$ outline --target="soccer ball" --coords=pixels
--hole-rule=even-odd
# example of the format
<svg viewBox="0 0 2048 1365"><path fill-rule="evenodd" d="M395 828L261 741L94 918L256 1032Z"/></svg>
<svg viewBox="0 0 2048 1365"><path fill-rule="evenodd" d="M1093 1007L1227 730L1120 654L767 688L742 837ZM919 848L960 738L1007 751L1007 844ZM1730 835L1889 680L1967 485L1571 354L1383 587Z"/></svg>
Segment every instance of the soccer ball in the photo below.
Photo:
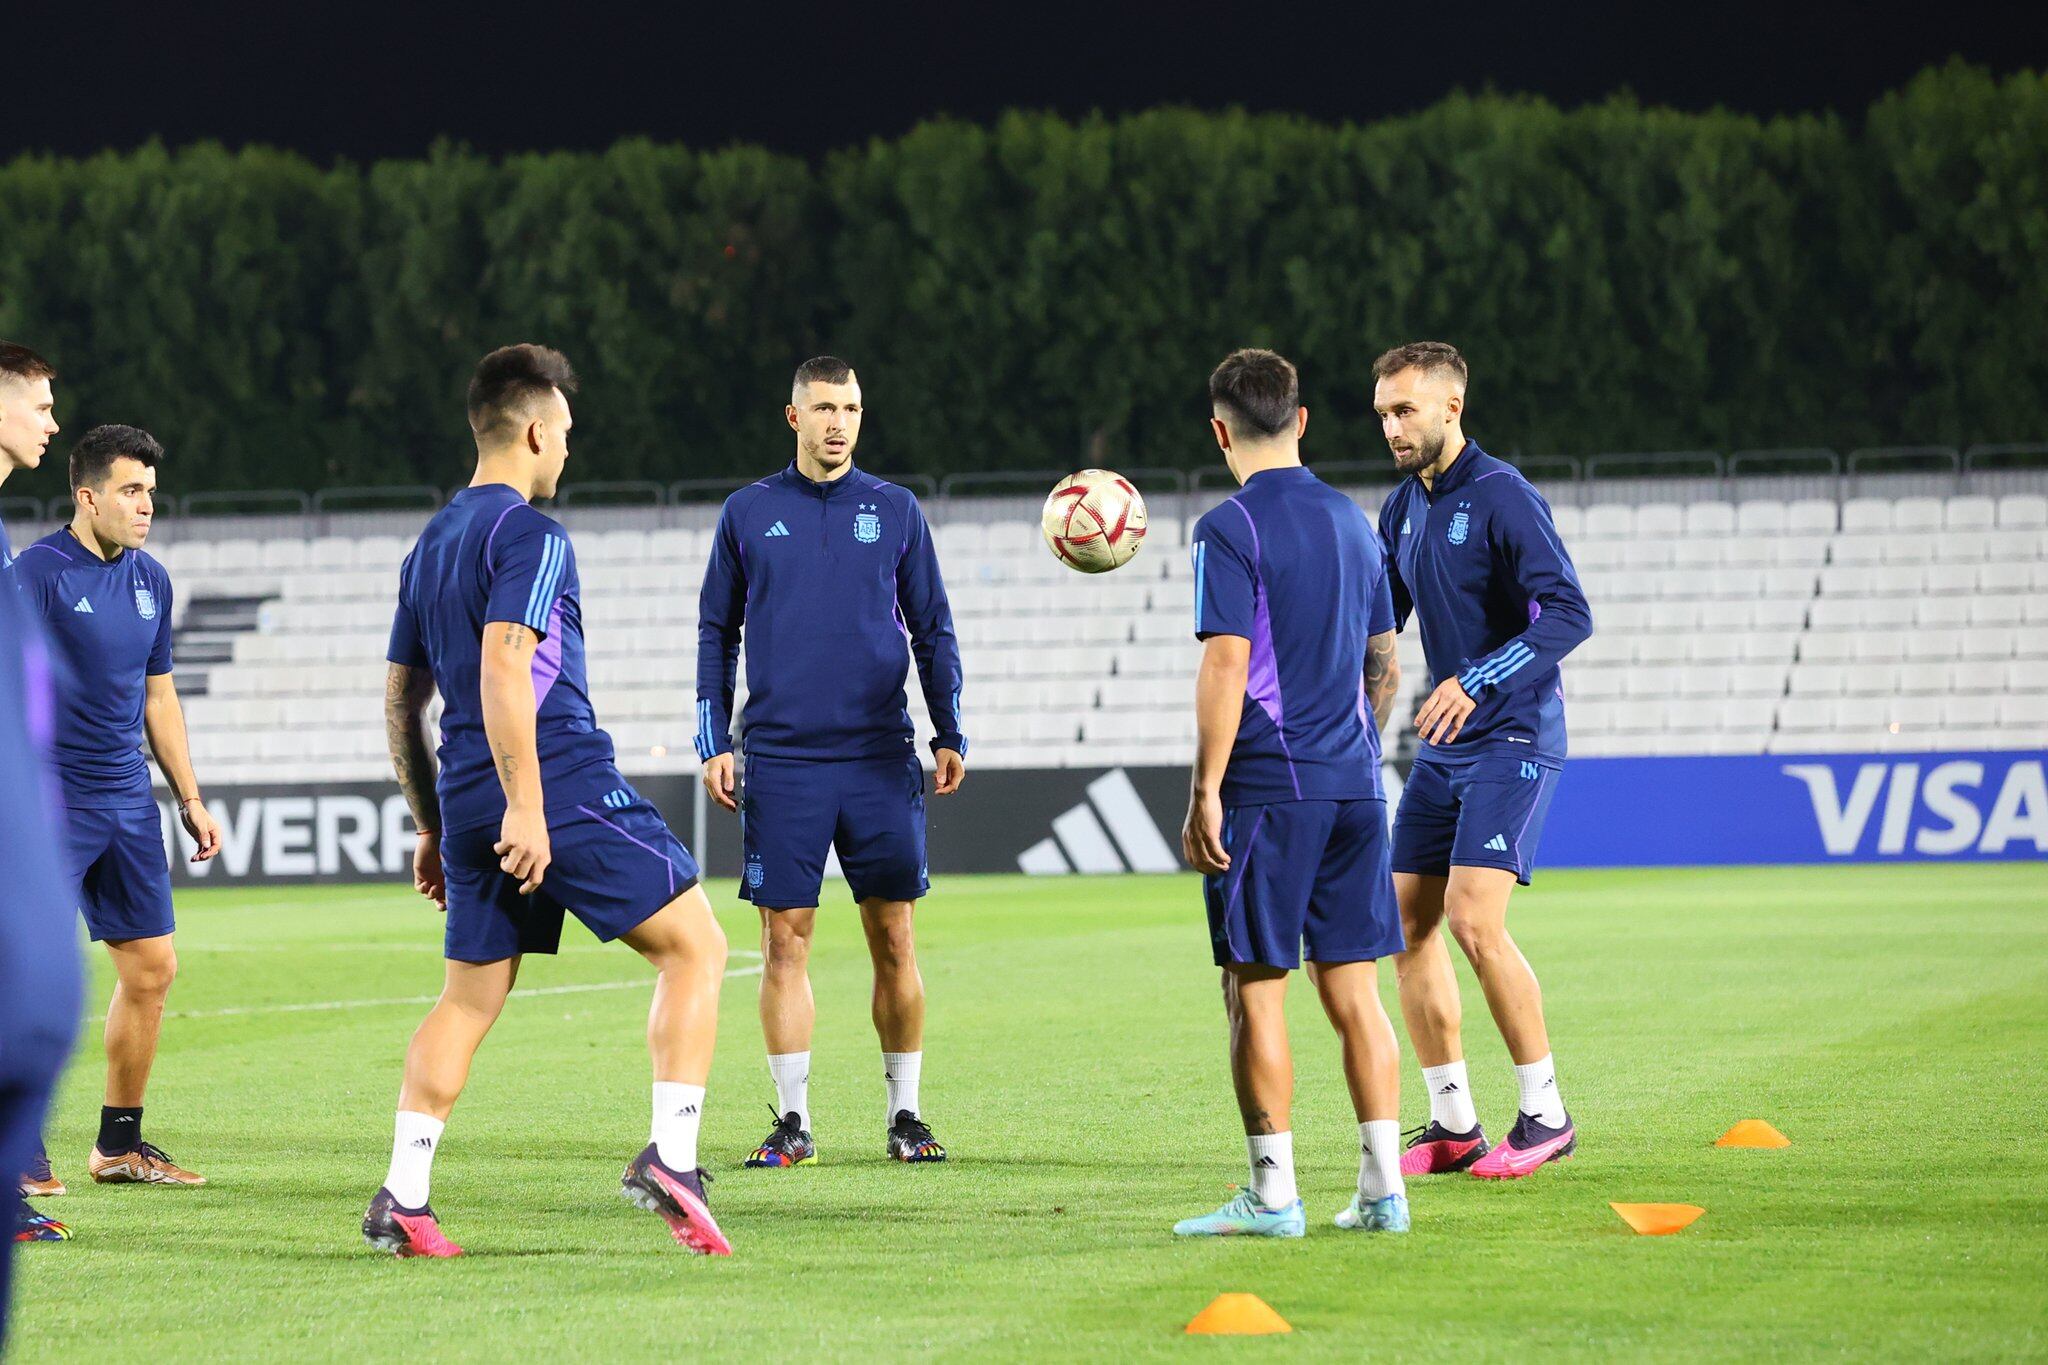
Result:
<svg viewBox="0 0 2048 1365"><path fill-rule="evenodd" d="M1046 543L1061 562L1078 571L1090 574L1108 572L1128 562L1142 546L1147 526L1145 500L1131 483L1111 470L1085 469L1063 479L1050 493L1043 508L1041 527Z"/></svg>

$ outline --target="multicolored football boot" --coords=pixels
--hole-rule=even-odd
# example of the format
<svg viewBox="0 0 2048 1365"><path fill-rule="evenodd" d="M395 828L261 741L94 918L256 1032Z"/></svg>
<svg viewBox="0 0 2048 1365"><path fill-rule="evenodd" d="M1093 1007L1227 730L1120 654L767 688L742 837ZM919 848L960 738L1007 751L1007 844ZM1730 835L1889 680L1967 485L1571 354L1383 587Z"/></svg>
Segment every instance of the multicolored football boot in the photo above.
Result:
<svg viewBox="0 0 2048 1365"><path fill-rule="evenodd" d="M1342 1229L1376 1232L1407 1233L1410 1229L1410 1212L1405 1194L1393 1194L1368 1202L1362 1194L1354 1194L1352 1202L1333 1219L1335 1226Z"/></svg>
<svg viewBox="0 0 2048 1365"><path fill-rule="evenodd" d="M362 1230L365 1241L372 1247L390 1252L401 1258L452 1258L463 1254L462 1248L449 1241L442 1233L430 1204L411 1209L400 1206L387 1188L380 1188L363 1217Z"/></svg>
<svg viewBox="0 0 2048 1365"><path fill-rule="evenodd" d="M1176 1223L1173 1230L1176 1236L1257 1236L1301 1239L1305 1234L1305 1213L1302 1201L1298 1198L1282 1208L1269 1208L1260 1203L1249 1189L1242 1189L1230 1201L1213 1213Z"/></svg>
<svg viewBox="0 0 2048 1365"><path fill-rule="evenodd" d="M888 1132L886 1155L892 1159L908 1163L944 1162L947 1158L946 1149L935 1139L931 1129L915 1114L908 1110L899 1110Z"/></svg>
<svg viewBox="0 0 2048 1365"><path fill-rule="evenodd" d="M817 1159L816 1147L811 1134L802 1128L799 1115L793 1111L778 1117L771 1132L746 1160L744 1165L749 1168L781 1168L815 1163Z"/></svg>
<svg viewBox="0 0 2048 1365"><path fill-rule="evenodd" d="M663 1218L676 1242L698 1255L731 1256L732 1248L709 1209L703 1184L710 1178L700 1168L687 1173L674 1171L660 1162L655 1144L651 1143L627 1165L621 1180L622 1198Z"/></svg>
<svg viewBox="0 0 2048 1365"><path fill-rule="evenodd" d="M1403 1177L1458 1172L1467 1169L1489 1152L1490 1146L1482 1127L1476 1124L1466 1133L1453 1133L1433 1119L1428 1125L1403 1135L1409 1139L1399 1165Z"/></svg>
<svg viewBox="0 0 2048 1365"><path fill-rule="evenodd" d="M159 1148L148 1142L141 1142L131 1151L109 1155L104 1153L95 1145L89 1159L89 1174L98 1183L137 1183L188 1186L205 1185L205 1178L178 1166Z"/></svg>
<svg viewBox="0 0 2048 1365"><path fill-rule="evenodd" d="M1526 1177L1547 1163L1572 1157L1576 1149L1576 1130L1567 1114L1564 1125L1554 1128L1545 1126L1526 1113L1518 1113L1517 1120L1507 1140L1469 1167L1470 1175L1486 1179L1509 1179Z"/></svg>
<svg viewBox="0 0 2048 1365"><path fill-rule="evenodd" d="M19 1183L20 1194L26 1198L44 1198L61 1196L67 1193L66 1186L55 1175L46 1150L39 1141L36 1153L27 1170L21 1175Z"/></svg>
<svg viewBox="0 0 2048 1365"><path fill-rule="evenodd" d="M14 1242L62 1241L71 1239L72 1233L67 1225L40 1213L23 1201L18 1200L14 1237Z"/></svg>

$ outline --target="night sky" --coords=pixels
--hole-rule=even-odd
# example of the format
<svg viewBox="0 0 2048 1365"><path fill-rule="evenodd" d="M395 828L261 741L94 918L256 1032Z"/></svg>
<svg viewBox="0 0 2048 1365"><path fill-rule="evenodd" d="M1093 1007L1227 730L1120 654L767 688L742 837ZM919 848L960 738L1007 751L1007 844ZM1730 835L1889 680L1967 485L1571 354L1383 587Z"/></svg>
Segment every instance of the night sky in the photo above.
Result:
<svg viewBox="0 0 2048 1365"><path fill-rule="evenodd" d="M0 159L25 150L79 155L159 138L173 145L204 139L289 147L320 159L417 155L441 136L490 152L599 147L634 134L710 147L743 140L806 156L900 132L934 113L985 121L1006 108L1125 111L1165 104L1295 111L1328 120L1362 121L1423 108L1453 89L1529 92L1575 106L1627 88L1645 102L1695 110L1720 105L1755 113L1834 109L1852 117L1921 68L1957 55L2000 72L2048 68L2048 26L2037 7L1929 6L1907 22L1881 20L1875 7L1776 5L1491 6L1450 1L1351 7L1349 20L1313 19L1311 7L1272 3L1068 6L779 4L629 6L571 0L543 9L524 5L406 6L291 4L110 6L42 4L0 22Z"/></svg>

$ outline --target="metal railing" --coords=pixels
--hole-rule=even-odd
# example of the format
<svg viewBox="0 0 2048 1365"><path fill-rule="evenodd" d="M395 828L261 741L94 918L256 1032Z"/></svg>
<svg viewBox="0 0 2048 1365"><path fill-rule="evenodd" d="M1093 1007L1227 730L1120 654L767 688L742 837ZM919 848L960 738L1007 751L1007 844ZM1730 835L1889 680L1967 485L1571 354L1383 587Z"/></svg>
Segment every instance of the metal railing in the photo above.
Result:
<svg viewBox="0 0 2048 1365"><path fill-rule="evenodd" d="M1938 445L1857 448L1845 456L1830 448L1741 449L1725 454L1713 451L1609 452L1590 455L1518 455L1511 461L1555 502L1686 500L1701 497L1733 499L1760 485L1839 501L1880 483L1894 492L1934 493L2048 486L2048 441ZM205 490L158 501L158 521L194 519L197 534L215 536L239 518L263 524L267 534L288 534L295 520L308 537L348 532L336 523L376 515L431 514L453 492L428 485L365 485L319 489ZM749 480L718 476L661 483L649 480L592 481L565 485L554 502L561 508L654 516L657 524L692 525ZM930 502L934 521L986 512L979 504L1013 500L1048 489L1070 470L963 471L938 478L926 474L880 475ZM1131 467L1120 471L1144 491L1159 513L1193 514L1236 483L1219 463L1190 472L1176 468ZM19 528L61 523L72 515L72 499L67 493L42 500L19 494L0 499L0 515ZM1398 479L1390 461L1311 461L1308 466L1328 481L1350 487L1387 487Z"/></svg>

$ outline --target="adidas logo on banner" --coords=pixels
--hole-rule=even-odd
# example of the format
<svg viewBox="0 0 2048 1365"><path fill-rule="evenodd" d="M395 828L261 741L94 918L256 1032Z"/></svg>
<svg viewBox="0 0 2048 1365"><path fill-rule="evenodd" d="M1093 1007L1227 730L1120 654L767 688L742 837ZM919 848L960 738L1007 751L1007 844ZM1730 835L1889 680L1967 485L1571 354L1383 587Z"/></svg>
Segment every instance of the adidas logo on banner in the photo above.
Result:
<svg viewBox="0 0 2048 1365"><path fill-rule="evenodd" d="M74 612L86 614L94 614L94 610L89 600L82 596L73 607Z"/></svg>
<svg viewBox="0 0 2048 1365"><path fill-rule="evenodd" d="M1490 851L1504 852L1508 851L1504 835L1497 834L1485 843L1484 847Z"/></svg>
<svg viewBox="0 0 2048 1365"><path fill-rule="evenodd" d="M1052 821L1052 837L1040 840L1017 856L1020 871L1034 875L1061 875L1071 873L1172 872L1181 866L1125 770L1118 768L1088 784L1085 800Z"/></svg>
<svg viewBox="0 0 2048 1365"><path fill-rule="evenodd" d="M770 538L790 536L790 532L782 521L778 519L764 534Z"/></svg>

